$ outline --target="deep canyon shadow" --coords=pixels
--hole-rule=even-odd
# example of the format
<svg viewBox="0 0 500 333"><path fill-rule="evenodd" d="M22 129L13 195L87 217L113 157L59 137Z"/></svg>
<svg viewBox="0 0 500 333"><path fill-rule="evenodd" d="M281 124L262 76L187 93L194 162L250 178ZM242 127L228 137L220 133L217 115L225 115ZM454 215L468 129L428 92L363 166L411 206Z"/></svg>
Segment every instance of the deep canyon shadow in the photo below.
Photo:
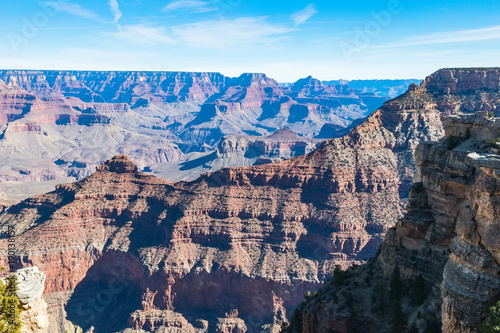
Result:
<svg viewBox="0 0 500 333"><path fill-rule="evenodd" d="M143 277L143 271L139 262L132 255L122 252L112 251L106 253L90 268L85 277L76 287L74 292L66 306L67 319L82 328L84 332L94 326L94 333L105 333L114 332L126 328L130 314L141 307L141 301L140 282Z"/></svg>

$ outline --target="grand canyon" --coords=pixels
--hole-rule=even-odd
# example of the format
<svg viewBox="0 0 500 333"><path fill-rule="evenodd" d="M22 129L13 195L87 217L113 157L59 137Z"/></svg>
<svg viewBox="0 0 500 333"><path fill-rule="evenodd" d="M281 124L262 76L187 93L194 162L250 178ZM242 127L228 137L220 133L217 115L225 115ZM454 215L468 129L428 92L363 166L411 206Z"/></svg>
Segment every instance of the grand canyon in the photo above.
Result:
<svg viewBox="0 0 500 333"><path fill-rule="evenodd" d="M94 172L101 163L115 155L126 154L141 169L171 181L194 180L204 173L232 166L248 166L278 161L312 152L323 140L341 136L380 106L395 93L402 92L418 80L368 81L355 82L360 89L351 88L346 81L325 84L311 77L284 86L263 74L244 74L234 79L217 73L155 72L86 72L52 71L0 71L0 182L8 198L15 201L50 191L58 184L82 179ZM297 134L272 134L285 128Z"/></svg>
<svg viewBox="0 0 500 333"><path fill-rule="evenodd" d="M370 81L363 90L350 87L348 82L321 82L310 77L284 86L262 74L246 74L234 79L211 73L54 72L0 71L2 171L5 195L0 194L1 260L6 267L8 243L13 234L18 254L14 267L35 281L31 298L24 300L26 332L336 332L350 332L356 328L382 333L389 325L387 316L373 310L373 289L378 285L386 285L396 265L401 272L403 287L411 290L417 276L422 277L428 292L424 302L416 306L410 302L403 309L408 326L413 323L423 333L433 321L442 325L442 332L476 332L497 299L499 287L496 236L498 209L498 147L490 143L500 136L500 70L493 68L440 69L421 82L392 82L391 94L402 85L407 89L395 98ZM339 268L347 277L347 282L334 284ZM35 184L29 191L24 190L27 182Z"/></svg>

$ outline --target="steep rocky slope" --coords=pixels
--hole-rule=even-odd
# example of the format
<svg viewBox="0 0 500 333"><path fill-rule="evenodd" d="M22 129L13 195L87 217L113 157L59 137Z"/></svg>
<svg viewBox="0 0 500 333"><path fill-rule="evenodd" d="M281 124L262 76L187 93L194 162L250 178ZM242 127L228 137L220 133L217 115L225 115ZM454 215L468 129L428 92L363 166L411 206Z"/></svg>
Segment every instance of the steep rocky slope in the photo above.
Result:
<svg viewBox="0 0 500 333"><path fill-rule="evenodd" d="M471 106L470 100L476 101L472 108L483 108L484 104L497 105L497 91L470 91L457 94L428 90L424 84L432 84L444 74L436 72L420 87L414 85L400 98L390 101L344 137L324 142L309 154L274 164L226 169L205 175L192 182L173 183L138 172L138 167L123 155L105 162L93 175L77 183L61 185L54 192L25 200L0 215L0 224L6 231L6 225L15 226L17 247L23 251L17 262L21 266L37 265L47 274L46 295L52 325L50 332L63 332L78 326L98 332L179 329L187 332L240 330L276 332L308 290L314 291L333 273L335 265L347 266L374 254L388 229L396 223L403 213L402 202L407 195L415 170L414 152L419 142L439 139L443 135L442 116ZM478 70L469 70L458 81L477 76ZM1 239L0 248L5 250L7 239ZM490 71L481 71L487 77ZM436 261L442 257L436 252Z"/></svg>
<svg viewBox="0 0 500 333"><path fill-rule="evenodd" d="M413 322L420 332L433 332L432 322L442 322L442 332L479 332L478 327L489 313L488 308L500 299L500 275L498 239L500 204L500 160L499 147L491 144L492 140L500 138L500 118L492 118L484 111L472 115L454 116L446 119L446 138L437 142L420 143L416 153L418 171L410 197L407 214L387 235L378 256L365 265L348 271L343 283L334 277L301 307L294 326L288 331L317 332L348 332L358 329L368 332L383 332L389 323L391 315L380 306L388 297L391 277L397 265L404 284L402 304L404 311L401 316L408 328ZM415 303L416 280L423 278L424 301Z"/></svg>
<svg viewBox="0 0 500 333"><path fill-rule="evenodd" d="M239 320L244 320L248 331L270 330L284 320L287 312L299 303L306 290L314 290L324 278L330 274L334 265L351 263L367 244L378 237L399 213L399 198L394 184L371 193L356 192L352 184L345 184L339 189L329 174L319 179L313 167L296 165L266 181L264 166L252 174L226 171L208 175L195 182L174 184L136 172L138 168L123 155L104 164L96 173L79 183L62 185L53 193L30 199L10 208L0 219L2 225L14 225L17 233L16 243L26 254L18 260L20 265L37 265L47 273L47 301L53 317L64 317L57 303L67 302L65 309L70 321L86 329L95 325L97 333L126 326L151 330L155 327L173 327L180 319L184 328L199 327L204 320L212 327L229 312L236 311ZM86 300L99 299L115 279L126 286L126 293L122 287L116 299L127 300L127 307L117 307L114 298L103 306L104 314L95 313ZM392 209L373 226L372 236L365 229L370 217L379 215L381 205ZM324 184L322 199L315 197L318 184ZM353 216L352 207L362 210ZM301 176L295 173L304 168ZM265 309L273 309L270 316ZM120 269L119 274L109 273Z"/></svg>

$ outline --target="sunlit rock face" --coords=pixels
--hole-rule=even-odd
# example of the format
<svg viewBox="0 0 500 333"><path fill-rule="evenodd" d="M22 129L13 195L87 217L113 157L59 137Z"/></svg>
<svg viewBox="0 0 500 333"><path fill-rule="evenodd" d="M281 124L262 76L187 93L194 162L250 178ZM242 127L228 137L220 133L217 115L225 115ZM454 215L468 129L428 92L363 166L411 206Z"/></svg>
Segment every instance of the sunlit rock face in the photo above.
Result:
<svg viewBox="0 0 500 333"><path fill-rule="evenodd" d="M301 301L306 291L315 291L331 274L337 264L344 267L374 255L387 230L396 224L401 216L416 169L414 154L420 141L436 141L444 135L442 116L458 112L466 101L459 94L443 108L445 96L412 85L406 94L387 103L346 136L324 142L311 153L282 162L250 167L230 168L204 175L194 181L173 183L139 172L132 158L120 155L98 166L94 174L76 183L60 185L53 192L25 200L0 215L0 226L13 225L17 231L16 243L24 250L17 263L22 266L36 265L47 274L45 296L49 306L50 332L62 332L69 327L93 328L95 332L174 329L200 331L275 331ZM436 246L447 250L454 234L447 226L450 222L443 217L436 232L427 231L432 221L408 232L411 237L431 237ZM430 279L443 267L448 255L437 252L420 254L433 260L425 265ZM386 245L380 261L383 272L390 270L396 247ZM426 205L426 198L415 195L411 197L409 209ZM390 231L386 242L401 242L396 232ZM438 194L428 192L430 202L440 203ZM251 77L240 84L247 87L260 78ZM417 250L419 245L405 240L408 249ZM283 141L292 134L283 132ZM457 188L450 185L450 191L460 192ZM424 171L416 176L423 179Z"/></svg>
<svg viewBox="0 0 500 333"><path fill-rule="evenodd" d="M369 332L380 332L388 327L387 316L375 311L378 300L372 297L359 312L354 310L344 311L341 305L336 305L333 295L340 295L349 291L358 302L363 302L361 294L373 294L373 286L388 283L395 266L399 266L409 300L416 277L423 276L426 286L426 300L421 306L411 302L405 303L404 312L409 325L414 322L421 332L425 332L431 320L438 320L443 332L479 332L480 323L489 315L489 308L498 301L500 294L499 242L498 237L500 205L500 147L490 143L500 136L500 118L492 118L485 111L474 114L454 116L445 119L446 138L437 142L420 143L416 151L417 174L415 179L416 184L412 187L405 217L388 233L376 259L349 274L349 279L356 281L369 279L371 287L336 287L331 282L319 291L319 296L308 303L303 313L303 332L329 332L332 326L336 332L347 332L351 329L364 327ZM372 323L369 329L361 324L368 321Z"/></svg>

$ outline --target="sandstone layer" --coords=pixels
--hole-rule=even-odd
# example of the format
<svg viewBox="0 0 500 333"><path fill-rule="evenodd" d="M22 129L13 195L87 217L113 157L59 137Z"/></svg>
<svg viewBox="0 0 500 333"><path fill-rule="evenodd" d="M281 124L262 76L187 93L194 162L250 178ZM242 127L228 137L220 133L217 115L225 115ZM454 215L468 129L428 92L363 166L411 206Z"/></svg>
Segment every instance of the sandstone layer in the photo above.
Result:
<svg viewBox="0 0 500 333"><path fill-rule="evenodd" d="M49 332L62 332L72 325L100 332L109 332L128 329L152 331L178 328L205 331L235 327L250 332L279 330L280 324L290 318L291 310L301 302L306 291L315 291L333 272L335 265L347 266L374 254L387 230L395 224L403 213L403 205L415 171L414 152L419 142L439 139L443 134L442 116L460 111L472 99L463 94L445 96L414 85L406 94L387 103L344 137L324 142L309 154L274 164L227 169L204 175L195 181L173 183L139 172L135 164L123 155L106 162L92 175L77 183L60 185L54 192L31 198L11 207L0 216L0 225L16 227L16 242L20 251L18 266L38 265L47 275L46 292L52 326ZM495 93L486 91L483 95L470 94L496 104ZM260 78L251 77L250 86ZM440 254L436 252L435 260L440 260ZM435 269L436 263L425 267Z"/></svg>
<svg viewBox="0 0 500 333"><path fill-rule="evenodd" d="M348 283L340 285L331 281L321 288L317 296L309 300L301 313L303 321L289 330L308 332L347 332L354 329L361 329L368 332L384 332L389 322L387 313L380 313L377 306L387 294L375 291L389 287L389 278L397 264L405 285L403 301L404 307L404 319L409 325L414 324L420 332L431 332L432 321L442 323L442 332L457 332L478 333L481 322L489 315L489 308L500 299L500 265L498 244L500 181L500 158L498 146L492 148L491 141L500 137L500 118L490 118L485 111L470 115L453 116L446 119L446 138L437 142L420 143L416 153L417 169L416 184L412 187L407 213L394 229L389 231L377 257L365 265L347 272ZM410 301L418 277L424 278L426 299L421 305Z"/></svg>

